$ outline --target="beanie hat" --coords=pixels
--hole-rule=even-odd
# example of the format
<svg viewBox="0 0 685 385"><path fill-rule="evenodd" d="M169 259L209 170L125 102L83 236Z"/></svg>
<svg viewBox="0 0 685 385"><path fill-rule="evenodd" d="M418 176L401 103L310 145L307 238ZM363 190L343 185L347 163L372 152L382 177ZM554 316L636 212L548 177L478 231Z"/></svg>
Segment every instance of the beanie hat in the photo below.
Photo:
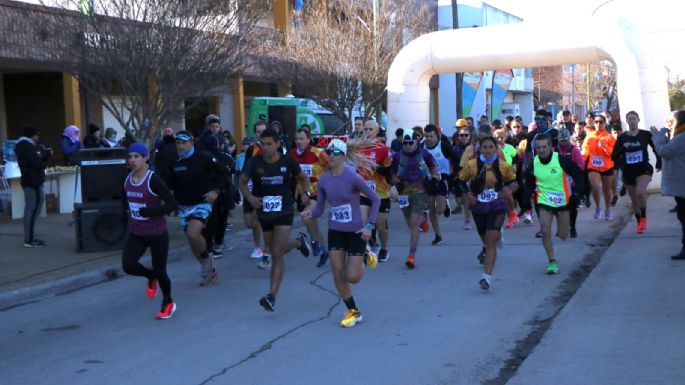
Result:
<svg viewBox="0 0 685 385"><path fill-rule="evenodd" d="M32 138L33 136L37 135L39 131L37 128L30 126L26 126L24 127L23 128L23 136L27 137L28 138Z"/></svg>
<svg viewBox="0 0 685 385"><path fill-rule="evenodd" d="M327 149L331 150L336 149L342 151L346 156L347 152L347 147L346 143L339 139L334 139L328 144Z"/></svg>
<svg viewBox="0 0 685 385"><path fill-rule="evenodd" d="M93 134L98 131L100 131L100 127L99 127L96 125L91 123L91 124L88 125L88 132L89 134Z"/></svg>
<svg viewBox="0 0 685 385"><path fill-rule="evenodd" d="M146 145L142 143L138 142L134 142L136 143L131 144L128 149L128 153L137 153L141 155L143 157L148 157L149 155L149 151Z"/></svg>

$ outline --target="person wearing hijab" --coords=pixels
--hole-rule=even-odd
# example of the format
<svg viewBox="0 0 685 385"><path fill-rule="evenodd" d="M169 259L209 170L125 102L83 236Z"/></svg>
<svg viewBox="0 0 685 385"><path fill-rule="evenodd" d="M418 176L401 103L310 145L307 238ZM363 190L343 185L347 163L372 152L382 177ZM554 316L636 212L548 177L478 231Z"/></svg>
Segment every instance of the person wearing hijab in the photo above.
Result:
<svg viewBox="0 0 685 385"><path fill-rule="evenodd" d="M82 147L79 137L80 130L76 125L71 125L66 127L61 138L60 144L64 155L64 164L68 166L77 164L77 153Z"/></svg>

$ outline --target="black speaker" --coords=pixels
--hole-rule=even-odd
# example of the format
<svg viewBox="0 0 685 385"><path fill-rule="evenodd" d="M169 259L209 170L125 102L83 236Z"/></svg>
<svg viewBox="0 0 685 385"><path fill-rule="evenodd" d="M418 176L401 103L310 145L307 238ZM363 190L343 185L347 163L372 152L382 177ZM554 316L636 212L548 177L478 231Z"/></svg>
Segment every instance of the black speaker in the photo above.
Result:
<svg viewBox="0 0 685 385"><path fill-rule="evenodd" d="M75 204L74 212L76 225L76 251L81 252L120 250L123 248L123 244L127 229L122 220L122 214L121 202L95 202L97 203Z"/></svg>
<svg viewBox="0 0 685 385"><path fill-rule="evenodd" d="M96 149L84 149L79 151L79 157L81 184L82 203L119 201L122 199L123 185L125 179L128 174L128 170L126 166L127 150L123 148L100 148Z"/></svg>

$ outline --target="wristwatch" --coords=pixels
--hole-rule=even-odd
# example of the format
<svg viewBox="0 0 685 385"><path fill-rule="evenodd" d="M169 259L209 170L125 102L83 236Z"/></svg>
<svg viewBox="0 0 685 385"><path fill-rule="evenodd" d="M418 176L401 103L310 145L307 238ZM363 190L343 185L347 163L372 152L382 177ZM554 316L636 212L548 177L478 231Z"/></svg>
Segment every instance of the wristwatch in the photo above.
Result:
<svg viewBox="0 0 685 385"><path fill-rule="evenodd" d="M370 223L366 223L365 228L366 228L372 231L375 229L375 225L376 224L368 222Z"/></svg>

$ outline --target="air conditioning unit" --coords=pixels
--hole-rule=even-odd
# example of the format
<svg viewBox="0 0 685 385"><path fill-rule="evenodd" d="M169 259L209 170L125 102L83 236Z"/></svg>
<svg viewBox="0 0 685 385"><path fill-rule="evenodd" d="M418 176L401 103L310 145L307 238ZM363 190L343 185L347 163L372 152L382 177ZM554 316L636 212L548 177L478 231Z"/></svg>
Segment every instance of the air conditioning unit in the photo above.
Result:
<svg viewBox="0 0 685 385"><path fill-rule="evenodd" d="M505 117L509 115L514 116L521 115L520 112L520 107L519 103L503 103L501 111L501 116L499 117L495 117L492 119L499 119L504 120Z"/></svg>

